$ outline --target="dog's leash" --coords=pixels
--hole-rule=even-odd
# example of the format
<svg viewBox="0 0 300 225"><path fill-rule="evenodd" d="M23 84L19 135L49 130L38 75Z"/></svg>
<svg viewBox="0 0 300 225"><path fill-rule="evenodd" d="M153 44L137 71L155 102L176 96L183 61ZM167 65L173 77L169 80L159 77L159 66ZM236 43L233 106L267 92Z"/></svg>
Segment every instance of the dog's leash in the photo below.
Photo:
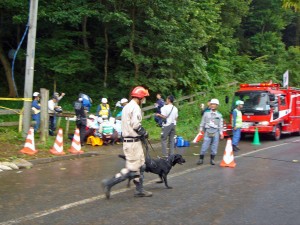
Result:
<svg viewBox="0 0 300 225"><path fill-rule="evenodd" d="M147 139L147 140L152 150L155 152L154 148L153 147L148 138Z"/></svg>
<svg viewBox="0 0 300 225"><path fill-rule="evenodd" d="M148 158L148 163L150 160L150 164L155 168L158 166L156 164L152 159L149 152L149 148L147 143L145 139L147 138L145 138L141 138L141 140L145 147L146 151L146 163ZM148 141L149 143L149 140L147 139ZM150 142L149 144L151 145ZM154 150L153 147L152 149Z"/></svg>

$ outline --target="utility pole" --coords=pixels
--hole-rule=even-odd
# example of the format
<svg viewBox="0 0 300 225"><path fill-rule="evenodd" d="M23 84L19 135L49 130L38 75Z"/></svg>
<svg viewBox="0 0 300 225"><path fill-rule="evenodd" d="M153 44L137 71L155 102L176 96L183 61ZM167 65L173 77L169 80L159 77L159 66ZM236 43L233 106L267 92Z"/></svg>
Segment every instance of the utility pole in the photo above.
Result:
<svg viewBox="0 0 300 225"><path fill-rule="evenodd" d="M34 68L35 54L36 32L37 21L38 5L38 0L30 0L29 24L29 30L27 42L26 66L25 76L24 97L25 98L32 98L33 88ZM29 101L24 101L24 109L23 130L23 135L26 135L30 127L31 119L31 102Z"/></svg>

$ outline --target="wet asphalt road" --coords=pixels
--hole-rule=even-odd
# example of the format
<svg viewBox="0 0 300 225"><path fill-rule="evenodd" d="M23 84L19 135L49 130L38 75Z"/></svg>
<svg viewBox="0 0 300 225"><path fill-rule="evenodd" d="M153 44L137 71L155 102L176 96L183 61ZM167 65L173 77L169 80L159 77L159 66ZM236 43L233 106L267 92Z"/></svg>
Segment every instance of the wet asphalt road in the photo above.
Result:
<svg viewBox="0 0 300 225"><path fill-rule="evenodd" d="M264 139L261 146L251 146L251 137L240 143L242 150L235 158L238 167L232 169L209 165L209 158L206 157L204 166L197 166L195 163L199 157L193 154L198 153L201 144L193 145L189 148L180 148L176 150L182 154L187 161L183 166L176 165L169 175L169 184L174 189L165 189L163 184L156 184L157 176L146 172L146 182L145 189L153 192L153 198L133 198L134 188L126 189L126 182L119 184L113 188L112 198L108 201L104 197L101 185L101 180L110 177L123 167L124 161L118 158L117 154L121 153L121 146L111 150L103 148L103 154L95 157L64 161L40 165L27 170L0 173L0 224L136 224L219 224L300 225L300 138L291 136L276 142ZM222 158L226 141L222 141L219 147L218 164ZM155 145L156 152L152 152L153 157L159 153L159 146Z"/></svg>

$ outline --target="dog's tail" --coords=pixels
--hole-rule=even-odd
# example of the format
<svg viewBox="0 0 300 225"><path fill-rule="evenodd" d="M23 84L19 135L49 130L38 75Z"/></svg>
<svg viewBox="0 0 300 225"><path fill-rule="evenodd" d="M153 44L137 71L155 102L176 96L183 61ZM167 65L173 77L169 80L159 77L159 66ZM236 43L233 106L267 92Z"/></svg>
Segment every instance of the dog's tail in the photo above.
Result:
<svg viewBox="0 0 300 225"><path fill-rule="evenodd" d="M123 159L126 160L126 156L124 155L119 154L118 157Z"/></svg>

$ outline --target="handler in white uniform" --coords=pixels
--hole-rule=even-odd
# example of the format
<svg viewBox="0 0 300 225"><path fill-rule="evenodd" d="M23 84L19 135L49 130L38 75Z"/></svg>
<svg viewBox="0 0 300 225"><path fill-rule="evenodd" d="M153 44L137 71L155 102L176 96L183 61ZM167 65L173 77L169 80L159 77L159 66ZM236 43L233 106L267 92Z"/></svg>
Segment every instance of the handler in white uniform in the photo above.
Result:
<svg viewBox="0 0 300 225"><path fill-rule="evenodd" d="M136 190L134 194L135 197L151 197L152 193L144 190L143 185L145 166L145 158L142 145L141 138L147 138L148 134L145 129L141 126L142 116L140 105L143 101L146 96L149 96L148 90L140 86L136 86L131 93L132 100L123 108L122 113L122 126L123 146L123 150L126 157L126 168L124 168L110 180L103 180L103 186L106 197L108 200L110 197L110 191L113 186L129 178L134 178L134 182L136 186Z"/></svg>

